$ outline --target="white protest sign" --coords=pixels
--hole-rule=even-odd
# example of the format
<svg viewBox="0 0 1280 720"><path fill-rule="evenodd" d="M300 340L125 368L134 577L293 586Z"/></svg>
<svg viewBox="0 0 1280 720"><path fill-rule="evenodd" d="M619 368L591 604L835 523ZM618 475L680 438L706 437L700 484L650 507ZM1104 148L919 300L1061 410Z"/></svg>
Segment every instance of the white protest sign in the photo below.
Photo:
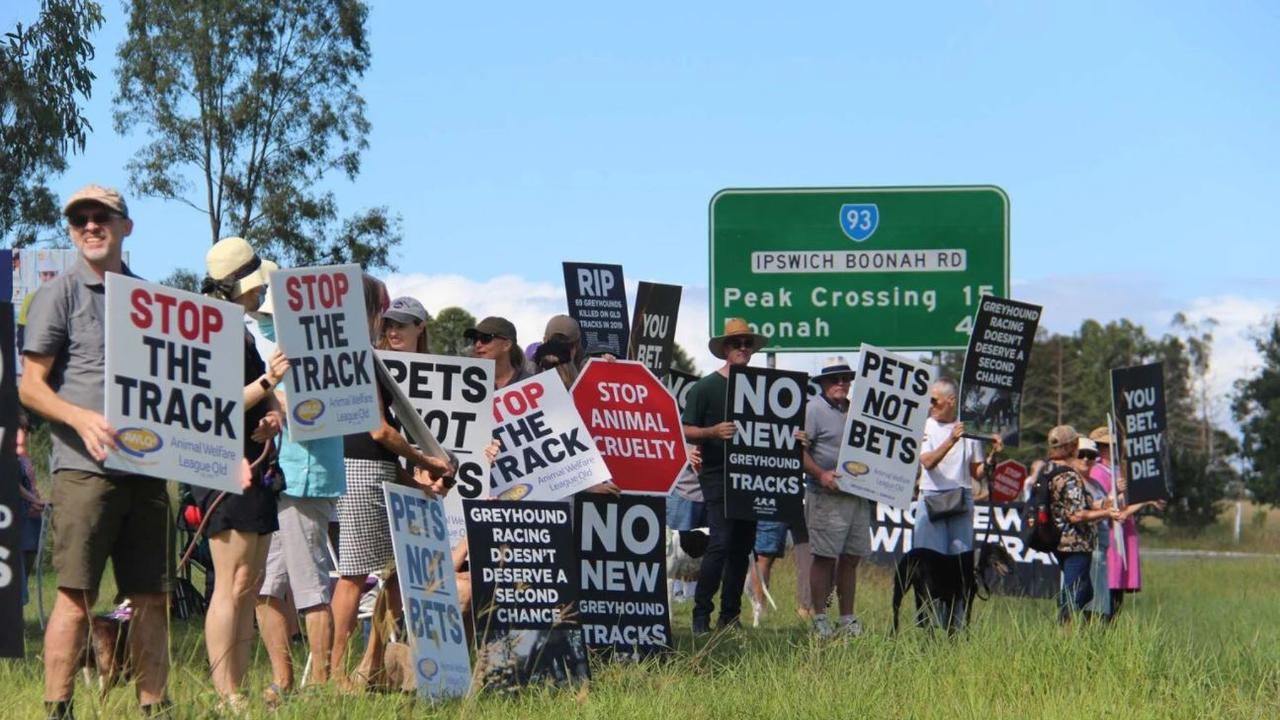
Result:
<svg viewBox="0 0 1280 720"><path fill-rule="evenodd" d="M435 699L464 696L468 691L471 679L470 658L461 614L444 509L439 499L428 499L421 490L383 482L383 487L403 605L405 626L414 648L416 680L419 695Z"/></svg>
<svg viewBox="0 0 1280 720"><path fill-rule="evenodd" d="M244 355L246 344L242 308L237 305L111 273L106 277L105 417L116 430L117 450L107 455L107 468L165 479L175 479L208 488L239 493L244 441Z"/></svg>
<svg viewBox="0 0 1280 720"><path fill-rule="evenodd" d="M455 544L465 538L465 524L461 500L487 496L490 467L483 453L493 436L493 381L495 366L494 360L387 351L379 350L377 355L417 416L440 446L454 454L458 462L456 487L444 499L450 539ZM404 415L397 409L397 418Z"/></svg>
<svg viewBox="0 0 1280 720"><path fill-rule="evenodd" d="M279 348L289 357L290 368L285 381L291 437L295 442L373 431L382 425L375 380L374 361L362 288L362 274L359 265L349 265L279 270L270 273L270 283L273 289L274 321Z"/></svg>
<svg viewBox="0 0 1280 720"><path fill-rule="evenodd" d="M930 366L864 343L861 347L857 373L850 391L850 404L837 465L837 483L842 491L897 508L907 508L910 504L919 466L919 447L929 409L929 389L933 376Z"/></svg>
<svg viewBox="0 0 1280 720"><path fill-rule="evenodd" d="M493 467L493 493L499 498L509 500L559 500L583 489L610 480L610 474L602 456L592 440L569 394L557 373L552 369L498 391L495 395L493 407L495 426L492 434L502 445Z"/></svg>

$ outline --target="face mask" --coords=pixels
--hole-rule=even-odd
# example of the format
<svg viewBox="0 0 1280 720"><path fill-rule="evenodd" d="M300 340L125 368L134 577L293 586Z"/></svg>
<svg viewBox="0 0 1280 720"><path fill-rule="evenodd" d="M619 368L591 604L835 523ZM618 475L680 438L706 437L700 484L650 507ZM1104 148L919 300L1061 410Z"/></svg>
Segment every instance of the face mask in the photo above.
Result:
<svg viewBox="0 0 1280 720"><path fill-rule="evenodd" d="M269 315L262 315L257 321L260 332L268 341L275 342L276 340L273 317Z"/></svg>

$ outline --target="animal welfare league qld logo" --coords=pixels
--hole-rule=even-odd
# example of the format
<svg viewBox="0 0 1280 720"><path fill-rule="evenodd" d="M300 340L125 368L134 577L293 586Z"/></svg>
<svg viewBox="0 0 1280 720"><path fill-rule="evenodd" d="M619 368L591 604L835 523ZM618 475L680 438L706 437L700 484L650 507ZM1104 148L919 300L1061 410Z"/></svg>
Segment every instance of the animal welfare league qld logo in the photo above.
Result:
<svg viewBox="0 0 1280 720"><path fill-rule="evenodd" d="M870 238L877 228L879 217L877 204L864 204L847 203L842 205L840 212L840 222L842 230L848 237L856 242L863 242Z"/></svg>

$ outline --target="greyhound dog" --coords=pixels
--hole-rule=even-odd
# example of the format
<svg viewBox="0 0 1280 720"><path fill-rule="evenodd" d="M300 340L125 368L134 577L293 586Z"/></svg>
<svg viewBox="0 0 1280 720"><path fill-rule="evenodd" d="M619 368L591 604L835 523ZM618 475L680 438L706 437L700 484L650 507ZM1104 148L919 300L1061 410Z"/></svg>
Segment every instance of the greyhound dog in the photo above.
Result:
<svg viewBox="0 0 1280 720"><path fill-rule="evenodd" d="M975 595L985 600L991 592L986 576L989 570L999 577L1008 574L1013 568L1013 559L1002 545L985 542L978 551L976 567L973 552L956 555L945 555L929 549L919 548L910 551L900 559L895 568L892 604L893 616L893 632L897 632L899 625L899 611L908 587L914 591L918 625L924 624L928 608L937 606L950 612L961 606L964 610L963 623L958 623L955 618L942 618L950 632L968 624ZM979 583L983 589L983 594L978 593Z"/></svg>

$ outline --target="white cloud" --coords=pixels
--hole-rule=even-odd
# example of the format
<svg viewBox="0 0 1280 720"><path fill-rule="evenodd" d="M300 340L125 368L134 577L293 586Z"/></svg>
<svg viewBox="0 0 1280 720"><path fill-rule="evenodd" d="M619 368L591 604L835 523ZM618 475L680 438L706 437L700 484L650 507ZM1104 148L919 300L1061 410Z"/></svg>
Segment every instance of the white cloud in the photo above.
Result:
<svg viewBox="0 0 1280 720"><path fill-rule="evenodd" d="M566 313L566 294L563 285L529 280L516 275L508 274L485 279L475 279L453 274L432 275L412 273L390 275L384 279L392 298L407 295L417 298L434 315L446 307L455 306L466 309L478 319L491 315L505 317L515 325L521 346L540 340L547 321L553 315ZM708 299L706 286L685 286L683 290L676 334L677 341L690 355L702 373L710 372L724 362L713 357L708 348ZM778 355L777 367L815 372L822 364L827 355L784 353ZM628 302L634 299L638 281L627 280ZM764 365L763 357L752 364Z"/></svg>
<svg viewBox="0 0 1280 720"><path fill-rule="evenodd" d="M1261 358L1256 349L1253 338L1261 323L1274 316L1280 308L1280 303L1270 300L1229 295L1194 298L1183 311L1190 323L1201 323L1211 318L1218 324L1212 328L1213 346L1210 368L1210 392L1217 400L1214 406L1219 423L1229 422L1227 409L1235 380L1254 375L1261 363Z"/></svg>
<svg viewBox="0 0 1280 720"><path fill-rule="evenodd" d="M1083 320L1092 318L1102 323L1126 317L1144 326L1153 337L1171 331L1170 318L1180 310L1194 323L1212 317L1219 323L1215 329L1211 384L1216 397L1221 398L1218 421L1231 424L1225 407L1235 380L1250 375L1260 363L1250 335L1260 323L1280 310L1280 303L1265 298L1228 295L1197 298L1182 304L1161 295L1158 283L1131 276L1098 273L1085 276L1060 276L1014 282L1014 297L1045 305L1044 325L1054 332L1074 332ZM515 323L522 346L540 339L548 317L566 312L565 290L561 284L528 280L512 273L479 280L454 274L413 274L393 274L385 279L392 296L410 295L420 300L433 314L448 306L460 306L479 318L489 315L503 316ZM709 372L721 364L707 349L708 303L706 286L685 286L677 328L677 341L693 358L702 373ZM812 372L824 365L827 354L779 353L777 367ZM635 280L627 282L629 300L635 297ZM752 364L764 364L763 357Z"/></svg>

